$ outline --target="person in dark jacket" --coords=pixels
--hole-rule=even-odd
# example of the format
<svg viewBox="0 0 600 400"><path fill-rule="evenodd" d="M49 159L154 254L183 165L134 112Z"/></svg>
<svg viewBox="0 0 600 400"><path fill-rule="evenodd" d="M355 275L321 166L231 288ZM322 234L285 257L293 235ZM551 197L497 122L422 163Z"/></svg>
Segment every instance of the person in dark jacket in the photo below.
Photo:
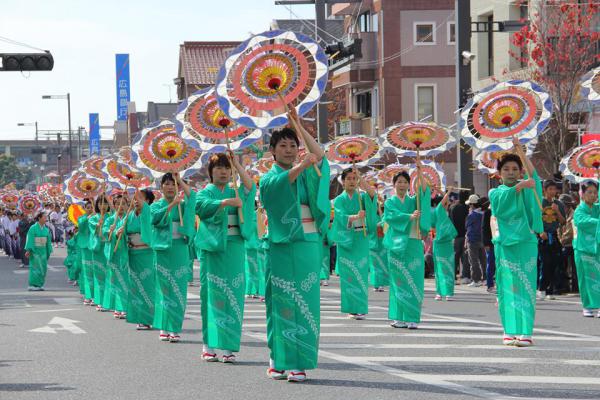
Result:
<svg viewBox="0 0 600 400"><path fill-rule="evenodd" d="M459 193L459 201L450 207L449 211L449 215L457 232L457 236L454 240L455 262L456 267L459 268L460 276L460 282L463 284L468 284L471 282L470 275L470 268L468 258L465 249L466 219L469 212L469 207L464 203L467 201L469 194L466 190Z"/></svg>
<svg viewBox="0 0 600 400"><path fill-rule="evenodd" d="M472 281L469 286L478 287L482 285L484 270L485 259L483 243L483 213L480 207L480 198L475 193L469 197L466 203L469 207L469 213L466 220L466 241L465 246L469 260L471 276Z"/></svg>
<svg viewBox="0 0 600 400"><path fill-rule="evenodd" d="M21 262L20 267L23 268L29 265L29 258L26 254L25 249L26 239L29 228L33 225L34 221L31 217L27 215L23 215L18 225L18 232L20 239L20 248Z"/></svg>
<svg viewBox="0 0 600 400"><path fill-rule="evenodd" d="M483 242L486 258L486 281L487 291L491 293L494 292L495 282L494 283L495 273L495 260L494 247L492 241L492 232L490 223L491 217L490 203L488 197L482 197L480 200L480 205L484 215L482 228Z"/></svg>

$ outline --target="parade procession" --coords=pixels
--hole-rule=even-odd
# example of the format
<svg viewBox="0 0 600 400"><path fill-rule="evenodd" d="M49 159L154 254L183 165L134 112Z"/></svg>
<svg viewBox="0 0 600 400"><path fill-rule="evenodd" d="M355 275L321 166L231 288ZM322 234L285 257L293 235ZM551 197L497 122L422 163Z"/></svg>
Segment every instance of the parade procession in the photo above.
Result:
<svg viewBox="0 0 600 400"><path fill-rule="evenodd" d="M325 46L323 37L335 32L314 24L315 36L300 28L277 26L230 45L206 79L213 83L185 90L170 114L131 129L131 112L125 118L126 140L104 152L91 144L89 153L71 158L71 107L69 94L69 169L59 153L56 178L44 177L29 185L0 176L0 295L0 329L27 325L25 333L8 333L0 346L0 368L25 361L28 348L49 349L69 331L68 356L56 358L58 368L77 376L78 383L103 381L110 389L102 398L155 398L140 387L165 384L157 398L185 398L207 393L224 398L276 398L294 393L271 381L305 382L306 398L338 398L333 386L343 398L524 399L550 398L599 399L600 391L600 315L600 134L561 131L588 109L591 122L600 106L600 53L593 54L570 79L574 90L567 100L559 83L538 74L497 74L484 85L459 90L459 108L440 119L441 108L423 106L423 83L415 84L414 116L366 120L372 113L391 113L395 107L412 107L413 98L392 97L383 105L384 88L364 96L365 74L346 94L361 113L347 118L347 125L326 120L347 100L335 94L344 79L365 73L368 36L362 34L363 53L347 67L336 64L347 48ZM433 22L433 46L453 31L459 87L462 71L478 61L469 51L461 51L460 2L446 20L459 23L440 30ZM511 37L512 45L535 49L517 54L521 64L543 69L535 42L541 25L532 18ZM0 369L0 398L55 398L35 390L55 390L47 382L44 388L5 382ZM377 9L398 1L332 2L331 11L345 10L347 21L362 24L363 7ZM203 367L197 378L205 389L171 395L183 373L175 363ZM559 1L553 12L568 14L584 8L598 28L600 3L573 4ZM68 378L44 376L66 398L97 395L70 387ZM414 22L415 45L429 40L423 22ZM379 10L379 19L371 18L368 34L383 31L384 17ZM382 55L374 74L383 73L397 56ZM49 321L46 326L28 325L21 311ZM432 103L444 101L442 83L433 86ZM598 51L598 30L587 41ZM562 369L536 374L551 364L562 365ZM418 82L430 73L411 69ZM563 55L548 59L567 64ZM117 83L121 79L117 54Z"/></svg>

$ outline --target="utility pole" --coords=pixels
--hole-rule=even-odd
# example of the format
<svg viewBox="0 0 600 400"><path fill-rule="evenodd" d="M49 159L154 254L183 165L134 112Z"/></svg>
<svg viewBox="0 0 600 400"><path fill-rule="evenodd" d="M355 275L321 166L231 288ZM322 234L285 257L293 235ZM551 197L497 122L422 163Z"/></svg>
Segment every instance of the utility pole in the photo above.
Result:
<svg viewBox="0 0 600 400"><path fill-rule="evenodd" d="M324 144L329 141L328 128L328 120L327 97L327 90L324 91L317 105L317 125L318 139L319 143ZM315 14L316 18L315 34L315 38L319 38L319 30L325 31L325 6L326 8L325 0L315 0Z"/></svg>
<svg viewBox="0 0 600 400"><path fill-rule="evenodd" d="M69 146L68 161L69 171L72 171L73 167L72 160L72 139L71 118L71 112L70 97L70 93L67 93L68 115L68 129L69 133L68 140Z"/></svg>
<svg viewBox="0 0 600 400"><path fill-rule="evenodd" d="M472 155L468 152L466 147L461 145L460 134L460 120L462 109L466 104L468 100L468 94L471 88L471 64L463 62L463 52L470 52L471 44L471 35L470 0L455 0L456 20L455 26L456 32L456 75L457 97L457 132L458 136L457 158L459 178L458 183L458 187L473 188L473 173L471 169L472 159Z"/></svg>

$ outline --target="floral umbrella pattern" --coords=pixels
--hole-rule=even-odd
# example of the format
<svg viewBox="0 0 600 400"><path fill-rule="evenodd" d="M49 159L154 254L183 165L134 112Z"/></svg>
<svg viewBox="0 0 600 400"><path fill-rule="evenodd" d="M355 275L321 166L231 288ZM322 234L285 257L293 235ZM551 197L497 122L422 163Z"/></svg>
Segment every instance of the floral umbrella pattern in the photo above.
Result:
<svg viewBox="0 0 600 400"><path fill-rule="evenodd" d="M600 141L593 141L572 149L561 161L559 169L565 178L572 182L581 183L592 180L598 180L600 173Z"/></svg>
<svg viewBox="0 0 600 400"><path fill-rule="evenodd" d="M382 146L388 150L406 157L415 157L418 149L421 156L434 156L450 149L455 146L457 142L456 138L452 135L450 130L436 123L416 122L405 123L394 125L386 129L382 136L383 138Z"/></svg>
<svg viewBox="0 0 600 400"><path fill-rule="evenodd" d="M596 67L596 68L590 71L582 77L581 90L581 94L583 98L589 101L594 105L600 104L600 67Z"/></svg>
<svg viewBox="0 0 600 400"><path fill-rule="evenodd" d="M134 164L136 168L144 174L157 178L168 172L179 172L184 171L183 176L188 177L197 172L201 167L201 152L188 145L182 138L177 131L174 123L170 121L163 121L157 125L149 127L143 130L132 147Z"/></svg>
<svg viewBox="0 0 600 400"><path fill-rule="evenodd" d="M314 40L300 33L280 30L272 30L256 35L245 41L231 53L218 73L216 84L216 95L220 107L227 116L242 125L255 129L269 129L284 125L288 122L285 107L295 107L298 115L302 116L315 106L325 90L328 79L328 60L323 50Z"/></svg>
<svg viewBox="0 0 600 400"><path fill-rule="evenodd" d="M510 150L513 146L511 137L516 136L522 144L526 144L536 138L544 131L551 119L553 107L552 101L549 95L541 86L529 81L511 80L486 87L474 96L462 110L459 127L463 140L472 147L485 151L495 151Z"/></svg>
<svg viewBox="0 0 600 400"><path fill-rule="evenodd" d="M241 149L253 144L262 137L262 129L250 129L246 127L232 122L220 108L216 98L214 88L208 88L197 91L181 103L175 115L177 125L182 137L189 145L202 151L219 152L224 152L228 149L227 141L231 150Z"/></svg>

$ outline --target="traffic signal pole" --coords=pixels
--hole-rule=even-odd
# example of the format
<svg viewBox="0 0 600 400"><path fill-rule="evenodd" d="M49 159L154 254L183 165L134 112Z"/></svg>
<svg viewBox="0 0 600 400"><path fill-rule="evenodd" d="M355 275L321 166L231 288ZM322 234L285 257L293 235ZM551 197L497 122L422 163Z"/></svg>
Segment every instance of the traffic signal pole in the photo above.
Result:
<svg viewBox="0 0 600 400"><path fill-rule="evenodd" d="M473 173L471 169L472 161L472 155L467 151L467 147L461 144L460 123L460 116L463 108L466 104L468 100L468 93L471 88L471 67L470 63L464 64L462 54L465 50L470 52L471 43L470 0L455 0L456 20L455 26L456 32L456 74L457 96L457 125L458 145L457 150L458 176L458 187L473 188Z"/></svg>
<svg viewBox="0 0 600 400"><path fill-rule="evenodd" d="M327 143L329 139L328 130L328 120L327 97L327 90L325 90L322 95L317 104L317 130L319 143L323 144ZM315 37L319 38L319 31L325 31L325 6L326 8L325 0L315 0L315 12L316 16Z"/></svg>

